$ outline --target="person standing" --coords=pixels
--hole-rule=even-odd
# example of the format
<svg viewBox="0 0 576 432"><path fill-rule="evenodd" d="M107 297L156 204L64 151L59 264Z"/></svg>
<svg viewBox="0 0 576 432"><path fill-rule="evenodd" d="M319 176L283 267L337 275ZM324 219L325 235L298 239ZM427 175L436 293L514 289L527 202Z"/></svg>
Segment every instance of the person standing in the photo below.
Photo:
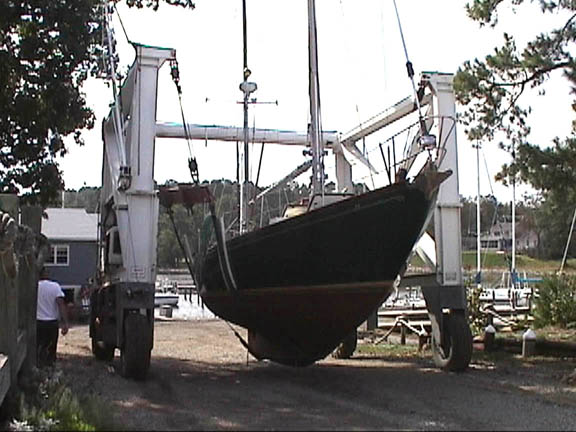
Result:
<svg viewBox="0 0 576 432"><path fill-rule="evenodd" d="M53 366L56 359L56 355L58 339L59 327L63 336L67 334L69 328L67 308L65 302L65 296L60 284L48 278L48 272L46 268L42 268L38 285L37 310L37 362L39 367L49 366Z"/></svg>

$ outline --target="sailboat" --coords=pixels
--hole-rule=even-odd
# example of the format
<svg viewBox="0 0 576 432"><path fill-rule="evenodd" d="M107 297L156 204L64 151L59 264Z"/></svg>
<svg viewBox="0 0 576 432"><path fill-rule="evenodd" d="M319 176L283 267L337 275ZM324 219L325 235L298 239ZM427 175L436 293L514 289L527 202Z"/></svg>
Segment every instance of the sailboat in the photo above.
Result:
<svg viewBox="0 0 576 432"><path fill-rule="evenodd" d="M392 167L396 178L389 185L356 195L350 192L327 193L325 189L323 130L321 125L319 81L317 59L315 1L308 0L310 123L308 135L312 159L308 165L312 170L311 184L312 192L308 200L289 207L290 212L275 223L226 239L224 226L215 211L214 200L207 187L196 184L161 187L159 193L160 203L167 208L177 203L190 207L206 202L212 210L202 229L202 242L191 267L199 293L205 305L219 317L247 329L249 338L245 343L250 353L258 359L265 359L291 366L307 366L327 356L383 303L392 291L394 282L406 270L406 263L415 245L424 232L434 208L439 187L452 172L438 170L436 144L426 129L426 122L421 118L415 149L428 158L415 175L408 177L408 168L412 168L413 154ZM243 90L246 96L254 87L247 84L245 62ZM241 201L241 216L247 201ZM216 241L208 244L211 237Z"/></svg>
<svg viewBox="0 0 576 432"><path fill-rule="evenodd" d="M516 183L513 177L511 181L512 190L511 213L510 219L511 237L510 245L511 255L509 269L502 272L500 280L490 286L489 284L483 283L482 275L481 254L481 229L480 218L481 214L480 207L480 144L478 143L474 146L476 150L477 174L477 192L476 209L477 239L476 258L477 256L477 271L475 280L478 288L480 289L480 300L499 311L531 309L530 301L534 294L534 283L541 282L540 277L528 278L525 271L521 276L516 268ZM512 157L516 156L513 148ZM505 231L501 227L499 232Z"/></svg>

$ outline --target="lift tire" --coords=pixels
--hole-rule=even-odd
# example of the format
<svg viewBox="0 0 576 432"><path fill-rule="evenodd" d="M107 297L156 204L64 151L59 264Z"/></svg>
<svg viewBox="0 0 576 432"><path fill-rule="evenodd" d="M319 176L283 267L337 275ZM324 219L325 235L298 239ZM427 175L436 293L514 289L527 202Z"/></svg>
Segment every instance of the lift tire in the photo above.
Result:
<svg viewBox="0 0 576 432"><path fill-rule="evenodd" d="M439 367L447 371L460 372L466 370L471 360L473 347L473 340L470 328L463 312L453 312L449 314L444 314L444 342L444 346L432 337L432 351L435 364Z"/></svg>
<svg viewBox="0 0 576 432"><path fill-rule="evenodd" d="M115 347L109 345L104 342L96 340L96 338L92 338L91 341L92 352L96 359L103 361L109 362L113 360L115 351Z"/></svg>
<svg viewBox="0 0 576 432"><path fill-rule="evenodd" d="M131 378L137 380L142 380L146 379L150 364L151 352L151 345L148 340L149 328L148 320L146 316L136 313L130 313L125 317L124 328L124 340L120 358L121 375L126 378Z"/></svg>
<svg viewBox="0 0 576 432"><path fill-rule="evenodd" d="M333 357L339 359L347 359L351 358L357 346L357 332L355 329L352 333L347 336L333 352Z"/></svg>

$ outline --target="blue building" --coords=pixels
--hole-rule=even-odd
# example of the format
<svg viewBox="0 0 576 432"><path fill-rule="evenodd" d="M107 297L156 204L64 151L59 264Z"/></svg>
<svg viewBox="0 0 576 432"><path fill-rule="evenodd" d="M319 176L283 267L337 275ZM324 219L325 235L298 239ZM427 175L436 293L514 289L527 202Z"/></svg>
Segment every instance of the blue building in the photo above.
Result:
<svg viewBox="0 0 576 432"><path fill-rule="evenodd" d="M87 288L90 279L94 277L97 266L97 252L98 214L89 214L84 209L70 208L46 208L47 218L43 218L41 231L48 239L50 246L50 253L45 265L49 269L50 278L60 283L65 293L67 302L79 308L84 304L85 308L88 304L87 299L83 299L83 289Z"/></svg>

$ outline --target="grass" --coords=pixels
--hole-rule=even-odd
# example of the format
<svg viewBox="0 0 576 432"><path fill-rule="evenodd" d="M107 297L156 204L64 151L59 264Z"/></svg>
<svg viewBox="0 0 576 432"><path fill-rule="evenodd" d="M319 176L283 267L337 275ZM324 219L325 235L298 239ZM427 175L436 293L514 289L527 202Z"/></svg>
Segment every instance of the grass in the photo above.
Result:
<svg viewBox="0 0 576 432"><path fill-rule="evenodd" d="M556 273L559 269L561 265L561 260L541 260L517 253L516 258L516 267L518 271L534 273ZM482 267L485 269L490 269L507 270L509 267L509 256L505 254L494 252L481 252ZM468 269L476 269L477 264L475 251L464 251L462 254L463 268ZM564 271L568 273L572 273L576 272L576 258L566 260L564 267Z"/></svg>
<svg viewBox="0 0 576 432"><path fill-rule="evenodd" d="M540 260L524 255L516 254L516 266L518 271L524 271L534 273L541 273L556 272L560 267L562 261L556 260ZM482 267L484 269L507 270L509 267L509 261L510 257L506 254L488 251L481 253ZM475 271L477 264L476 251L464 251L462 254L462 264L464 269ZM576 258L574 259L568 259L565 264L564 269L567 272L576 272ZM424 263L416 254L410 262L411 266L418 268L424 267Z"/></svg>
<svg viewBox="0 0 576 432"><path fill-rule="evenodd" d="M382 343L378 344L368 343L359 344L357 348L356 353L360 355L401 359L404 358L408 358L421 357L421 354L418 350L417 346L411 345L403 345L392 343Z"/></svg>
<svg viewBox="0 0 576 432"><path fill-rule="evenodd" d="M106 406L102 400L92 395L77 395L62 376L62 370L44 369L33 372L21 386L22 390L16 397L18 401L15 411L8 426L8 430L23 431L45 430L50 431L84 431L113 430L117 429L110 419L110 408Z"/></svg>
<svg viewBox="0 0 576 432"><path fill-rule="evenodd" d="M549 341L568 342L576 342L576 329L571 329L561 328L553 326L548 326L532 330L536 333L537 339L544 339ZM522 341L522 336L525 330L523 329L521 330L513 331L509 331L505 333L506 337L513 340Z"/></svg>

